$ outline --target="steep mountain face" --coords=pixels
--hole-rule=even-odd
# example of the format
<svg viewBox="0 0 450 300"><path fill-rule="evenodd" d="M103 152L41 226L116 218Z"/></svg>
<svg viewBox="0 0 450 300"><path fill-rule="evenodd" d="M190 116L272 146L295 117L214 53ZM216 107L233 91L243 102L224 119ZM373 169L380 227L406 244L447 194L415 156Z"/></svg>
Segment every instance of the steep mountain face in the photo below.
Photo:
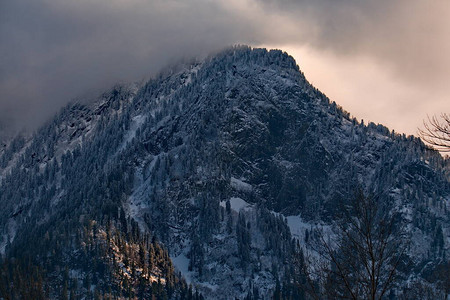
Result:
<svg viewBox="0 0 450 300"><path fill-rule="evenodd" d="M71 104L30 137L19 136L4 143L0 151L0 250L8 263L15 258L41 270L42 284L48 286L47 296L57 298L61 289L71 290L75 298L92 294L137 297L154 295L172 298L196 295L187 286L191 284L208 299L243 298L247 296L266 298L279 288L280 282L286 287L295 280L292 268L297 241L304 250L310 249L306 236L314 229L332 225L341 207L350 202L357 188L373 195L401 217L398 222L407 228L409 267L402 270L401 287L406 288L413 282L421 282L435 289L442 289L442 276L437 275L441 268L448 266L450 243L448 162L416 138L397 134L380 125L360 123L308 83L292 58L283 52L237 46L213 57L168 71L142 86L133 85L118 87L102 95L93 105ZM11 281L4 271L2 276L7 287Z"/></svg>

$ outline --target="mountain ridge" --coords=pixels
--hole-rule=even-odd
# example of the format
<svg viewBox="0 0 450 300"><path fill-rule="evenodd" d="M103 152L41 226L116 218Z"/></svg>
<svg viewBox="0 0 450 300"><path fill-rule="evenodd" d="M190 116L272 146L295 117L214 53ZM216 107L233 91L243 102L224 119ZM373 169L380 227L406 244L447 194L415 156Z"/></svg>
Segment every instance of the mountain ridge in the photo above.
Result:
<svg viewBox="0 0 450 300"><path fill-rule="evenodd" d="M149 233L165 246L182 275L208 298L245 297L250 294L268 295L275 290L278 281L289 282L293 238L299 240L305 249L309 247L302 239L308 227L332 223L341 204L347 202L358 188L375 194L401 212L414 238L409 255L417 266L431 261L436 267L448 261L449 241L448 207L449 203L448 161L424 145L419 139L397 134L380 125L361 123L309 84L293 58L279 50L254 49L243 46L228 49L203 61L156 78L139 87L117 87L105 94L92 106L71 104L38 131L31 140L12 142L0 155L2 176L0 198L4 210L0 217L2 232L2 252L12 257L28 252L19 248L30 240L29 232L42 237L58 224L65 224L69 237L71 230L80 226L73 212L107 227L107 218L115 222L126 214L125 227L138 227L143 234ZM421 268L403 279L424 278L434 271ZM42 256L39 244L30 254L42 266ZM85 282L95 271L79 271L77 280ZM108 282L98 284L104 294ZM439 278L430 283L438 286ZM69 246L77 250L76 242Z"/></svg>

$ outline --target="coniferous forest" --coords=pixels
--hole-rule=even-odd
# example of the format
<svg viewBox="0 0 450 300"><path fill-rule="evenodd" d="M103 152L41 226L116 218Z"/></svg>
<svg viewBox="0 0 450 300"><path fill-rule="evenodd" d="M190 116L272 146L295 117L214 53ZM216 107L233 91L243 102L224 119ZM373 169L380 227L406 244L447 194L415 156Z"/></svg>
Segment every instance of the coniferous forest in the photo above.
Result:
<svg viewBox="0 0 450 300"><path fill-rule="evenodd" d="M22 133L0 140L0 299L341 299L446 299L450 293L449 159L427 146L417 137L400 134L382 125L358 120L309 83L292 57L281 51L235 46L202 60L187 61L165 70L146 83L117 85L91 102L76 101L68 105L33 133Z"/></svg>

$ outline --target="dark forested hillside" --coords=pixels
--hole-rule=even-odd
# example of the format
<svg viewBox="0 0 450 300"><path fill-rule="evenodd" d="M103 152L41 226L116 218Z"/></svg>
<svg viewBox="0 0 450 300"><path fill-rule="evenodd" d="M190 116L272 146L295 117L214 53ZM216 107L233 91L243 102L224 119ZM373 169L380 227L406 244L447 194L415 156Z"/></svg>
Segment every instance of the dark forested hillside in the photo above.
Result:
<svg viewBox="0 0 450 300"><path fill-rule="evenodd" d="M401 238L406 249L388 296L404 300L414 288L427 297L444 297L450 292L445 271L449 264L450 228L448 208L450 199L449 161L427 147L417 138L396 133L381 125L361 123L308 83L291 56L280 51L243 47L231 48L205 60L182 65L166 71L143 85L117 86L89 104L72 103L32 135L19 135L0 144L0 251L2 258L0 293L4 299L64 299L155 298L162 299L228 299L309 298L308 286L301 266L317 255L316 243L322 237L329 240L336 235L342 209L351 205L357 191L374 197L388 217L395 216L395 226L404 228Z"/></svg>

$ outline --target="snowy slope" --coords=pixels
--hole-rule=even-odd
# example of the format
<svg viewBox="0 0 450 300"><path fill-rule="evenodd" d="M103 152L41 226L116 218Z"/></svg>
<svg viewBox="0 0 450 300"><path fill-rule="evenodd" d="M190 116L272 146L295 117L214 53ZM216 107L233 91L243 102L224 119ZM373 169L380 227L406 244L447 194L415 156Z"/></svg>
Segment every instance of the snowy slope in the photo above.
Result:
<svg viewBox="0 0 450 300"><path fill-rule="evenodd" d="M382 125L362 124L308 83L291 56L279 51L234 47L208 59L167 71L142 86L118 87L103 95L92 105L72 104L30 138L0 155L7 158L0 171L2 175L1 205L5 208L0 215L2 252L12 255L33 236L45 236L58 223L75 230L82 218L91 218L104 225L108 218L136 224L141 232L151 234L166 247L175 266L193 287L209 299L243 298L255 292L268 299L279 281L288 280L294 239L306 249L305 235L315 227L325 228L328 233L341 205L347 204L359 188L393 205L392 209L400 212L411 237L410 256L416 267L405 274L437 282L432 277L434 270L448 262L450 243L448 162L417 139L392 132Z"/></svg>

